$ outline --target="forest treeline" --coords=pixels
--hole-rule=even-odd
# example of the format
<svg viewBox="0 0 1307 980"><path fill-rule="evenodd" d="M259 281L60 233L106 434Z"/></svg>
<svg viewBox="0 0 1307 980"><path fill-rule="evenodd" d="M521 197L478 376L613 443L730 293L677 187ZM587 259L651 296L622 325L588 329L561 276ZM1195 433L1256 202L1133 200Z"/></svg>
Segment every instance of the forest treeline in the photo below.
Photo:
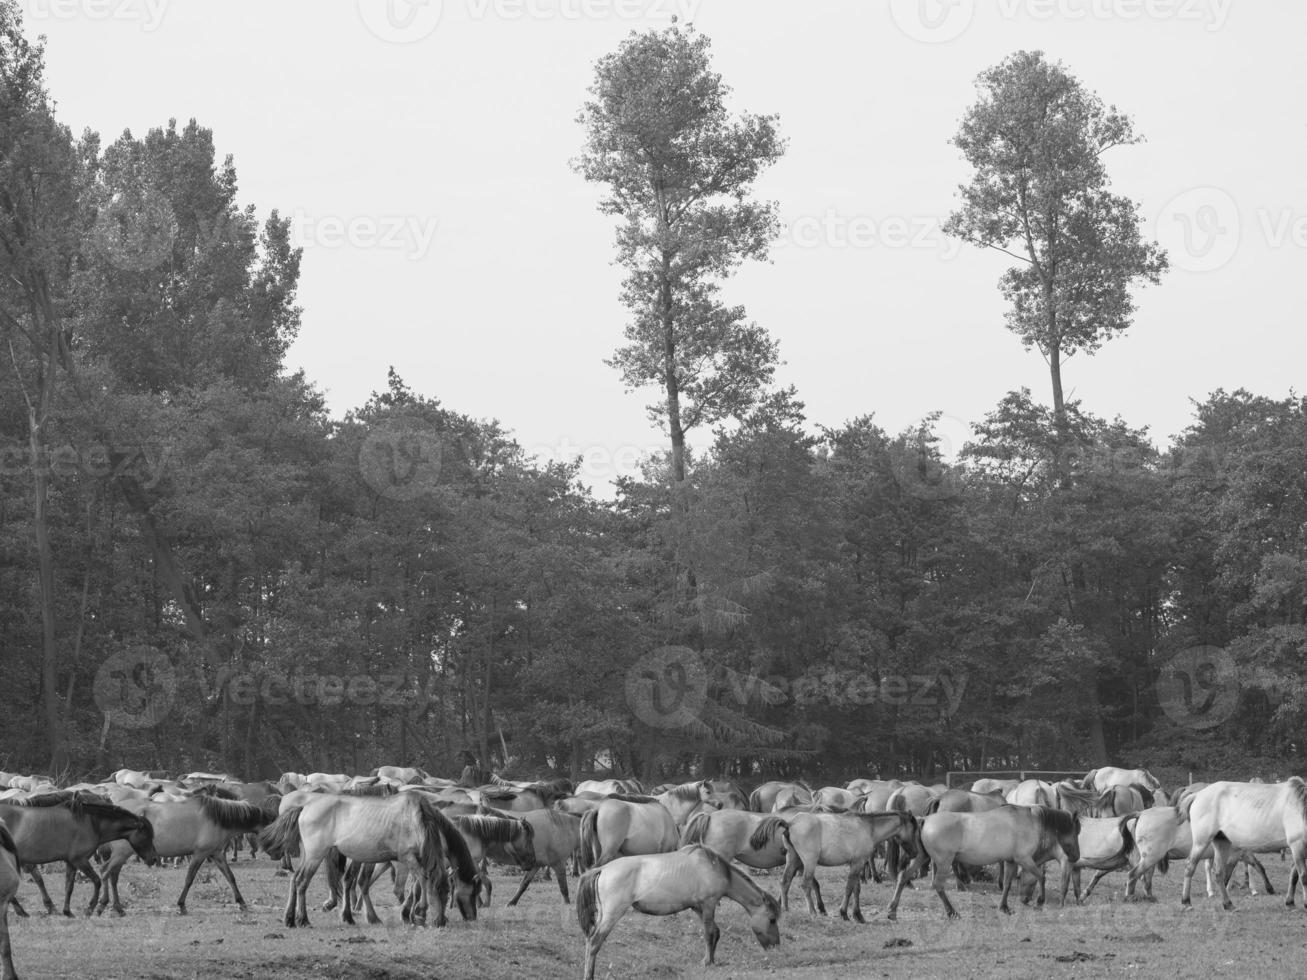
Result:
<svg viewBox="0 0 1307 980"><path fill-rule="evenodd" d="M606 498L583 485L580 463L530 460L504 421L471 418L406 384L398 363L367 403L333 419L312 379L286 369L286 350L304 324L295 298L301 260L286 219L241 205L233 161L217 159L212 133L194 121L104 143L92 132L76 138L56 120L43 87L41 56L6 5L0 107L0 341L0 769L228 769L251 778L289 771L362 772L386 762L456 773L467 753L509 774L615 770L653 777L694 770L735 775L933 774L948 769L1075 767L1135 759L1211 772L1232 760L1296 758L1307 650L1307 399L1225 391L1197 394L1190 428L1164 449L1125 420L1097 418L1072 399L1046 407L1018 377L955 458L943 459L932 419L916 430L887 432L869 414L831 426L806 417L800 393L771 383L774 348L734 310L712 312L712 289L690 281L722 341L749 347L758 384L707 416L705 450L674 444ZM693 651L692 708L669 726L642 702L671 648ZM642 327L664 322L640 304L617 364L635 385ZM778 154L756 118L745 121L751 145Z"/></svg>

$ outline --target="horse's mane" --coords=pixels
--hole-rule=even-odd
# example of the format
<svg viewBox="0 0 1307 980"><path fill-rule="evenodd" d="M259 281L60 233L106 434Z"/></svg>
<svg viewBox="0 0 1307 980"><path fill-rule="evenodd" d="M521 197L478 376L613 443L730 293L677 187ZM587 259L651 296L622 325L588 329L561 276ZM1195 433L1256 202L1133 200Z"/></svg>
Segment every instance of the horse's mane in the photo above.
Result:
<svg viewBox="0 0 1307 980"><path fill-rule="evenodd" d="M238 797L234 791L217 783L210 783L193 790L192 796L205 796L229 800L236 800Z"/></svg>
<svg viewBox="0 0 1307 980"><path fill-rule="evenodd" d="M210 820L223 829L244 832L252 832L263 828L268 822L268 813L263 808L238 800L231 800L216 796L200 795L195 797L200 803L202 813Z"/></svg>
<svg viewBox="0 0 1307 980"><path fill-rule="evenodd" d="M778 901L755 882L752 877L739 871L722 855L703 844L693 845L709 862L717 873L721 874L762 900L760 904L766 904L770 913L774 915L780 915L780 909Z"/></svg>
<svg viewBox="0 0 1307 980"><path fill-rule="evenodd" d="M342 788L337 791L340 795L359 797L384 797L391 796L398 792L394 786L386 783L373 783L371 784L361 784Z"/></svg>
<svg viewBox="0 0 1307 980"><path fill-rule="evenodd" d="M1307 819L1307 782L1297 776L1290 776L1286 781L1286 785L1289 789L1298 805L1305 819Z"/></svg>
<svg viewBox="0 0 1307 980"><path fill-rule="evenodd" d="M451 818L460 831L472 834L484 843L511 843L517 834L525 833L530 841L534 836L534 830L530 824L520 819L478 815L459 815Z"/></svg>
<svg viewBox="0 0 1307 980"><path fill-rule="evenodd" d="M631 803L647 803L658 802L657 797L634 794L613 794L603 798L605 799Z"/></svg>
<svg viewBox="0 0 1307 980"><path fill-rule="evenodd" d="M700 799L700 782L691 782L670 787L663 791L661 795L666 795L682 801L696 801Z"/></svg>
<svg viewBox="0 0 1307 980"><path fill-rule="evenodd" d="M433 801L420 797L417 801L423 825L441 839L445 853L451 857L458 879L465 884L476 885L478 878L478 872L467 844L454 823L438 808L433 805ZM422 862L428 871L435 871L439 864L439 855L431 852L429 848L423 847Z"/></svg>
<svg viewBox="0 0 1307 980"><path fill-rule="evenodd" d="M1043 806L1034 806L1033 809L1041 825L1041 829L1048 833L1059 834L1075 833L1076 829L1076 816L1067 811Z"/></svg>

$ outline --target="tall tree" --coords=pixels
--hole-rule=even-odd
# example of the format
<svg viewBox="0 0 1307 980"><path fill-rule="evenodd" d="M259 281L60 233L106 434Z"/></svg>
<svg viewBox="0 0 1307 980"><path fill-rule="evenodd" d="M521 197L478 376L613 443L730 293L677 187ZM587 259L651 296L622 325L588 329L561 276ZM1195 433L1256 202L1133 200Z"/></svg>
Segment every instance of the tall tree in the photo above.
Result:
<svg viewBox="0 0 1307 980"><path fill-rule="evenodd" d="M72 324L65 315L64 302L79 239L82 160L68 128L57 121L44 82L44 44L30 44L22 33L21 17L13 2L0 2L0 326L6 342L6 353L26 409L38 590L41 615L41 688L44 723L52 769L64 766L62 707L56 687L57 651L55 604L55 563L50 520L50 429L57 411L61 375L71 369Z"/></svg>
<svg viewBox="0 0 1307 980"><path fill-rule="evenodd" d="M725 106L730 90L711 68L708 39L688 28L630 34L617 51L599 59L591 94L578 117L588 130L585 149L573 166L585 179L608 185L599 210L624 219L617 235L618 262L628 271L621 298L633 316L625 330L626 342L610 360L631 389L657 383L663 395L649 412L670 434L672 484L681 485L686 478L685 435L688 430L745 414L771 379L777 359L776 345L762 327L746 322L744 308L723 303L719 283L746 259L763 259L779 228L775 205L748 199L754 180L784 152L774 117L744 113L733 118Z"/></svg>
<svg viewBox="0 0 1307 980"><path fill-rule="evenodd" d="M945 221L948 232L974 244L1002 251L1023 263L1004 272L999 285L1010 305L1007 324L1027 348L1037 347L1049 365L1056 431L1065 436L1067 417L1061 370L1063 362L1078 352L1094 353L1105 341L1128 328L1135 309L1130 289L1137 281L1156 283L1168 264L1164 250L1140 236L1138 208L1133 201L1108 191L1109 180L1102 157L1110 148L1140 143L1130 119L1084 88L1060 63L1049 63L1041 52L1019 51L978 77L979 100L968 110L953 141L975 170L969 183L960 187L962 206Z"/></svg>

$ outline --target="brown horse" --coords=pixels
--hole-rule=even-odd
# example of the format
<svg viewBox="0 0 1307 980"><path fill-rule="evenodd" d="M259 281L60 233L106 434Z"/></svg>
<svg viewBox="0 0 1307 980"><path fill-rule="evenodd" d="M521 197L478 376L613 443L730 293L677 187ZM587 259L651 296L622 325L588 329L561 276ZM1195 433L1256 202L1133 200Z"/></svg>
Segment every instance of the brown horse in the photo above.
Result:
<svg viewBox="0 0 1307 980"><path fill-rule="evenodd" d="M0 980L18 980L13 961L8 921L9 904L16 894L20 881L20 866L15 842L4 823L0 821L0 969L2 973Z"/></svg>

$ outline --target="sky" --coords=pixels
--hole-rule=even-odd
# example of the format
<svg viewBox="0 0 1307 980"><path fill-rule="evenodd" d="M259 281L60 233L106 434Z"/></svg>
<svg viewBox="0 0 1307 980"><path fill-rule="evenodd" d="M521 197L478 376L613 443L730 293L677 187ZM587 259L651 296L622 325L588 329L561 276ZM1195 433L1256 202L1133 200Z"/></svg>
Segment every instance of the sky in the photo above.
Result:
<svg viewBox="0 0 1307 980"><path fill-rule="evenodd" d="M1172 267L1159 286L1140 289L1130 332L1064 366L1065 389L1091 411L1147 429L1160 447L1190 424L1194 403L1221 387L1284 397L1300 382L1307 355L1301 312L1307 242L1307 5L1250 0L563 0L20 0L28 33L47 35L47 79L62 121L105 138L196 118L236 162L241 203L290 216L304 251L299 295L304 325L287 358L323 391L333 416L363 404L393 365L410 387L465 415L499 419L532 454L583 458L582 477L603 494L613 476L634 474L640 454L666 445L644 410L655 391L628 392L606 360L620 343L626 318L613 259L614 220L597 213L600 191L570 169L584 137L576 118L597 61L631 32L689 23L711 39L714 64L732 90L731 109L777 114L788 152L757 181L756 197L777 202L786 227L768 262L745 266L723 291L780 342L779 383L795 385L814 429L869 414L894 433L938 410L943 449L952 454L1008 391L1025 386L1050 401L1047 367L1005 328L997 280L1011 259L952 240L939 231L970 171L950 140L975 93L974 77L1018 49L1040 49L1133 119L1145 143L1112 150L1105 162L1115 191L1139 202L1145 233L1168 249Z"/></svg>

